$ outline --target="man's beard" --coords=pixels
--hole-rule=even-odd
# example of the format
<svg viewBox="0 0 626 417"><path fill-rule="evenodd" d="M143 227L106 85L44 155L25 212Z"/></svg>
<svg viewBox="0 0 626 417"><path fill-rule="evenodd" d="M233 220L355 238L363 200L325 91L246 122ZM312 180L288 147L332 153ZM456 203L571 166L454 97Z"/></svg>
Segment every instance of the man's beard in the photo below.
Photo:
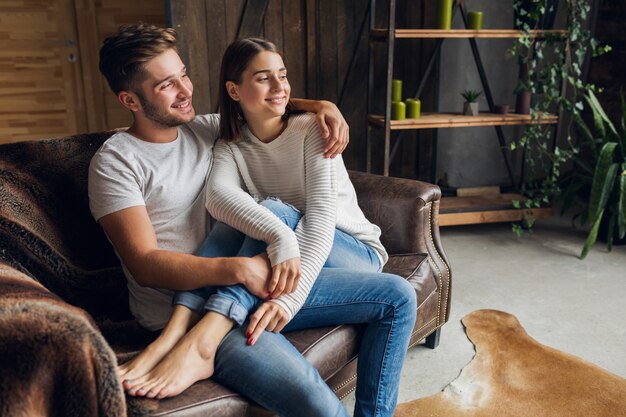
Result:
<svg viewBox="0 0 626 417"><path fill-rule="evenodd" d="M183 117L170 114L147 101L141 92L136 92L143 110L145 117L152 121L162 128L168 128L177 127L190 121L191 120L185 120Z"/></svg>

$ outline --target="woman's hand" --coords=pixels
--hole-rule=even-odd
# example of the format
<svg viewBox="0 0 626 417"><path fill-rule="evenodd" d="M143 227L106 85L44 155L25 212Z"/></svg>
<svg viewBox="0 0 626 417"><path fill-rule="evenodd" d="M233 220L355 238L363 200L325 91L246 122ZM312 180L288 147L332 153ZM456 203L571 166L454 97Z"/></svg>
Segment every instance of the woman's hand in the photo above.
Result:
<svg viewBox="0 0 626 417"><path fill-rule="evenodd" d="M282 307L275 303L271 302L264 302L250 317L250 322L246 334L248 338L248 344L253 345L259 338L264 330L276 333L280 332L285 327L289 321L289 317L287 312Z"/></svg>
<svg viewBox="0 0 626 417"><path fill-rule="evenodd" d="M268 287L269 297L272 298L277 298L282 295L294 292L298 285L301 273L300 257L289 259L272 267L272 275L270 279Z"/></svg>
<svg viewBox="0 0 626 417"><path fill-rule="evenodd" d="M327 144L323 151L326 158L334 158L343 152L347 146L349 141L349 127L343 116L337 106L331 102L322 100L318 101L319 109L316 113L316 119L323 137L327 139Z"/></svg>

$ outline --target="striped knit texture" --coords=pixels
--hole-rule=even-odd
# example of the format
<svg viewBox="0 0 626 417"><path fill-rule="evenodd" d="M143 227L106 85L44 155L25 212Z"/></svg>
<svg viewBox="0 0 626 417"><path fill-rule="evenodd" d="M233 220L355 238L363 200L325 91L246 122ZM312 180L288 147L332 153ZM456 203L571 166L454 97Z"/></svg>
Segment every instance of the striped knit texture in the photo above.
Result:
<svg viewBox="0 0 626 417"><path fill-rule="evenodd" d="M335 226L374 248L379 255L382 265L387 261L387 255L379 239L381 230L367 220L358 205L354 188L351 183L341 157L329 159L323 157L325 142L312 114L303 114L290 117L288 125L282 134L270 143L263 143L246 129L242 138L233 143L218 142L214 151L214 163L209 182L206 204L212 216L254 238L268 243L268 255L273 266L300 255L302 275L297 290L272 301L280 305L293 317L304 303L313 284L332 248ZM269 197L276 197L300 210L304 215L294 232L268 210L256 202Z"/></svg>

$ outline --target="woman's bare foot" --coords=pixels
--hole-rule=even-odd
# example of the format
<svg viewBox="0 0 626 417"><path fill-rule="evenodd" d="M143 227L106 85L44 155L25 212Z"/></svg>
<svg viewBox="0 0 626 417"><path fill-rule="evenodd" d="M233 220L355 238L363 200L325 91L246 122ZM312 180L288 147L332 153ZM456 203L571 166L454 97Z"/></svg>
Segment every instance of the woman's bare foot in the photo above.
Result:
<svg viewBox="0 0 626 417"><path fill-rule="evenodd" d="M197 321L197 315L185 307L181 306L177 306L174 310L173 314L165 328L156 340L151 343L148 347L137 356L130 361L119 366L118 370L118 374L123 383L124 388L128 390L135 386L137 379L145 375L155 367L174 347L187 331L191 323Z"/></svg>
<svg viewBox="0 0 626 417"><path fill-rule="evenodd" d="M127 390L130 396L145 396L149 398L164 398L178 395L194 383L201 380L209 378L214 372L214 361L217 347L223 338L233 326L233 321L219 314L210 312L190 331L186 334L158 365L145 375L133 381L133 386Z"/></svg>

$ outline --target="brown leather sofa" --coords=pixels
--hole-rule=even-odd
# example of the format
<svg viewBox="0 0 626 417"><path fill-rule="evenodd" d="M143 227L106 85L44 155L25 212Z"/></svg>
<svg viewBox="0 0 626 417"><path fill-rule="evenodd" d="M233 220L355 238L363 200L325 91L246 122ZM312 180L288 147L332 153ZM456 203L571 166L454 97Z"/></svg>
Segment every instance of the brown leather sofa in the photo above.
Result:
<svg viewBox="0 0 626 417"><path fill-rule="evenodd" d="M266 416L270 414L235 393L209 380L196 383L180 396L160 401L125 397L115 374L116 360L124 360L145 346L155 336L137 326L128 312L125 280L111 246L89 213L87 193L87 170L91 156L113 132L103 132L57 139L0 145L0 416L30 415L87 416L149 415L164 416ZM416 181L350 172L365 215L382 228L382 240L391 256L384 270L406 277L415 286L418 302L417 319L410 346L424 341L432 349L438 344L440 328L449 318L451 272L440 241L438 222L440 191L436 186ZM344 325L296 332L286 335L319 371L341 399L355 388L357 351L361 335L361 327Z"/></svg>

